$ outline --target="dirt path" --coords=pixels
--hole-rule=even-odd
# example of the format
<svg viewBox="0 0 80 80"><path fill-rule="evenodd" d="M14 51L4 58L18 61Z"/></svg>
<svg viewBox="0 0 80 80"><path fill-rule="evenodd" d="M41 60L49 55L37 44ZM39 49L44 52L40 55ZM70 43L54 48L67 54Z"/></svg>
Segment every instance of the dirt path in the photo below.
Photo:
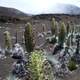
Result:
<svg viewBox="0 0 80 80"><path fill-rule="evenodd" d="M11 67L14 61L12 58L9 57L3 60L0 59L0 77L1 79L0 80L2 80L6 78L9 74L11 70Z"/></svg>
<svg viewBox="0 0 80 80"><path fill-rule="evenodd" d="M80 68L72 72L70 76L66 77L65 80L80 80Z"/></svg>

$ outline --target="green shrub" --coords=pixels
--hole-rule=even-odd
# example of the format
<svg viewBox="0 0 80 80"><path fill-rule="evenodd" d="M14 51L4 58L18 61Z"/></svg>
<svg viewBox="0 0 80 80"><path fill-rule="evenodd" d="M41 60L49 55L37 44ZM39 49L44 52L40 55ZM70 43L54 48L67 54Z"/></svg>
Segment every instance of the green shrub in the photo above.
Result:
<svg viewBox="0 0 80 80"><path fill-rule="evenodd" d="M29 68L32 76L32 80L49 80L53 80L53 75L52 71L53 73L51 66L47 60L46 62L46 58L43 56L43 52L41 51L36 51L32 52L32 53L30 57L30 58L29 62L30 60ZM46 78L47 78L48 79L46 79Z"/></svg>
<svg viewBox="0 0 80 80"><path fill-rule="evenodd" d="M66 28L64 23L61 23L61 26L59 34L59 44L63 45L63 44L65 40L66 33L65 28Z"/></svg>
<svg viewBox="0 0 80 80"><path fill-rule="evenodd" d="M74 71L73 70L77 69L76 63L74 59L72 57L71 60L69 62L68 67L70 71Z"/></svg>
<svg viewBox="0 0 80 80"><path fill-rule="evenodd" d="M30 56L30 65L29 65L30 66L30 69L32 74L32 78L33 80L40 80L41 79L42 80L42 75L44 75L41 72L42 71L42 61L43 61L43 58L41 52L35 51L35 52L32 52L31 56ZM39 79L39 78L41 78Z"/></svg>
<svg viewBox="0 0 80 80"><path fill-rule="evenodd" d="M24 36L25 40L25 46L28 53L29 51L29 53L33 51L34 49L33 36L32 29L32 25L29 23L28 22L25 28Z"/></svg>
<svg viewBox="0 0 80 80"><path fill-rule="evenodd" d="M5 31L4 34L5 45L5 49L10 50L12 48L11 39L10 33L7 31Z"/></svg>
<svg viewBox="0 0 80 80"><path fill-rule="evenodd" d="M52 24L51 29L52 35L55 35L56 31L56 23L55 18L52 18Z"/></svg>
<svg viewBox="0 0 80 80"><path fill-rule="evenodd" d="M68 23L66 27L67 36L69 34L70 30L70 24Z"/></svg>

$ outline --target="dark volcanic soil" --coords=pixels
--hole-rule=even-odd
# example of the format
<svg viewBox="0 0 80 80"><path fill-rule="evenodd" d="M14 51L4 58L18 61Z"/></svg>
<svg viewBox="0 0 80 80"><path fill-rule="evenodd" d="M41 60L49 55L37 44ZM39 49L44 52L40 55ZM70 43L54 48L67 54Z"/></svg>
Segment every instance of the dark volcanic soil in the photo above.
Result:
<svg viewBox="0 0 80 80"><path fill-rule="evenodd" d="M13 44L15 42L15 38L14 40L13 38L15 35L17 29L17 34L18 42L21 43L22 43L22 37L24 30L25 24L16 24L10 23L8 24L0 24L0 46L3 47L4 47L4 37L3 32L6 30L10 31L12 37L13 41L12 39ZM4 78L8 76L11 70L11 67L14 61L12 58L9 57L3 60L0 59L0 77ZM37 37L37 35L38 33L43 31L42 24L43 23L45 23L46 27L46 28L45 32L46 31L50 30L50 21L48 21L44 20L46 21L42 21L35 23L37 24L34 23L33 27L35 36L34 34L34 36L36 40L36 45L40 45L40 44L44 43L45 39L43 38L39 40ZM78 71L73 72L70 76L67 77L63 80L80 80L80 70L76 70ZM0 80L4 80L2 79L0 79Z"/></svg>
<svg viewBox="0 0 80 80"><path fill-rule="evenodd" d="M2 60L0 58L0 77L1 79L0 80L2 80L6 78L6 76L7 78L11 70L12 65L14 60L12 58L8 57L7 58Z"/></svg>

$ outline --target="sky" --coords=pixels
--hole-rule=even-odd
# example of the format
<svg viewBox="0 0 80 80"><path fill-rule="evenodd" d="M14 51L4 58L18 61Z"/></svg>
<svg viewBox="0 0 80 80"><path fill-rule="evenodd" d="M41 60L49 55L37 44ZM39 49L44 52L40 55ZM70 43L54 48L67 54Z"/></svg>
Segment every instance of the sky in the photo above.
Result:
<svg viewBox="0 0 80 80"><path fill-rule="evenodd" d="M55 5L58 3L72 4L80 7L80 0L0 0L0 6L10 7L15 8L27 13L35 14L40 13L44 13L46 11L50 11L54 6Z"/></svg>

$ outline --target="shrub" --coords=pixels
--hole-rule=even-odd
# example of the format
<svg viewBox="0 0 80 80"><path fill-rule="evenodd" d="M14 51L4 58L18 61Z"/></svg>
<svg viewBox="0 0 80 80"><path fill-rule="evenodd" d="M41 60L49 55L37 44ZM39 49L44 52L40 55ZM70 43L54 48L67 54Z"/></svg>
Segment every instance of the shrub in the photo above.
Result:
<svg viewBox="0 0 80 80"><path fill-rule="evenodd" d="M53 80L53 75L51 66L47 60L46 62L46 58L44 58L42 51L36 51L32 52L32 53L30 57L30 61L29 59L30 63L29 66L32 77L32 80Z"/></svg>
<svg viewBox="0 0 80 80"><path fill-rule="evenodd" d="M5 43L5 47L8 51L9 50L12 48L11 39L10 33L7 31L5 31L4 34Z"/></svg>
<svg viewBox="0 0 80 80"><path fill-rule="evenodd" d="M70 24L68 23L66 27L67 36L69 34L70 30Z"/></svg>
<svg viewBox="0 0 80 80"><path fill-rule="evenodd" d="M24 36L25 40L25 46L28 53L29 51L29 53L33 51L34 47L33 38L32 27L33 26L29 23L28 22L25 28Z"/></svg>
<svg viewBox="0 0 80 80"><path fill-rule="evenodd" d="M69 62L68 67L70 71L74 71L73 70L77 69L76 63L74 59L72 57L71 60Z"/></svg>
<svg viewBox="0 0 80 80"><path fill-rule="evenodd" d="M54 18L52 18L52 24L51 29L52 35L55 35L56 31L56 22Z"/></svg>
<svg viewBox="0 0 80 80"><path fill-rule="evenodd" d="M65 40L66 33L65 28L65 24L63 23L61 23L61 26L59 34L59 44L63 45L63 44Z"/></svg>

